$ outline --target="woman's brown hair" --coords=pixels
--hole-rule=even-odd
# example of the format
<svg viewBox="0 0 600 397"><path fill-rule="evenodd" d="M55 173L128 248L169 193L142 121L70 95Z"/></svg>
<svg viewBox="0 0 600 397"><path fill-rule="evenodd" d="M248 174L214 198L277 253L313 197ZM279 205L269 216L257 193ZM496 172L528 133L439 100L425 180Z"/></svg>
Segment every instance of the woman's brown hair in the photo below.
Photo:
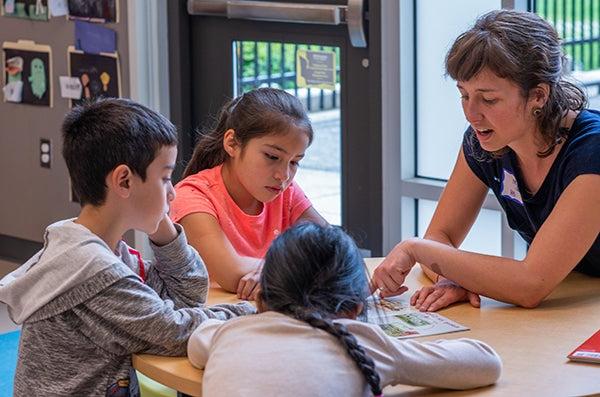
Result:
<svg viewBox="0 0 600 397"><path fill-rule="evenodd" d="M547 102L536 115L538 126L547 149L537 153L539 157L547 157L553 152L555 147L568 133L561 125L562 119L569 110L580 111L587 105L586 94L580 87L565 79L564 72L567 62L561 46L561 41L555 29L546 21L534 13L511 10L494 10L478 18L474 26L457 38L446 56L445 62L446 74L457 81L468 81L486 67L499 77L511 80L520 87L523 97L528 98L531 90L541 84L548 84L550 90ZM506 151L502 150L491 154L497 157Z"/></svg>

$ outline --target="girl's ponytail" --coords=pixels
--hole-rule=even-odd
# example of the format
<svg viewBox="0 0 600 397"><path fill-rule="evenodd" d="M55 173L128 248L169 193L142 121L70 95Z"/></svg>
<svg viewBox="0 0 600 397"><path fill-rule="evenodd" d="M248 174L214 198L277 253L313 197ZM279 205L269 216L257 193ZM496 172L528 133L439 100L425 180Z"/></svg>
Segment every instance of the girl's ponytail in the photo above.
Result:
<svg viewBox="0 0 600 397"><path fill-rule="evenodd" d="M191 158L184 171L182 178L195 174L205 169L212 168L223 163L226 159L227 154L223 147L223 138L229 127L230 118L232 111L237 103L241 100L242 96L231 100L222 107L218 115L216 125L211 129L206 132L198 134L199 138Z"/></svg>
<svg viewBox="0 0 600 397"><path fill-rule="evenodd" d="M183 174L184 178L206 169L212 168L224 162L228 158L223 146L223 140L225 132L230 129L234 129L236 142L243 148L251 139L270 134L284 134L292 129L304 132L312 143L313 133L310 121L301 103L297 98L283 90L265 87L256 89L243 94L225 104L219 113L215 127L200 135L192 157Z"/></svg>
<svg viewBox="0 0 600 397"><path fill-rule="evenodd" d="M352 313L367 305L367 298L370 294L366 267L359 250L350 236L338 227L325 227L312 223L301 223L287 230L273 241L266 255L260 281L261 289L259 298L266 309L285 314L307 323L336 337L343 345L362 373L374 396L381 396L380 378L376 370L374 362L344 325L331 321L342 313Z"/></svg>

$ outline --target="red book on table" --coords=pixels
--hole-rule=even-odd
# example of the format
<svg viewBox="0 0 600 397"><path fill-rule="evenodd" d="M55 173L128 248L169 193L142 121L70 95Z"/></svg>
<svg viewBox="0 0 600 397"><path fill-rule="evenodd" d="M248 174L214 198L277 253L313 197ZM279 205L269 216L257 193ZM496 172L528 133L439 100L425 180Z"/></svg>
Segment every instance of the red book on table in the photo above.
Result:
<svg viewBox="0 0 600 397"><path fill-rule="evenodd" d="M600 363L600 330L599 330L582 344L567 356L570 360L577 361L596 363Z"/></svg>

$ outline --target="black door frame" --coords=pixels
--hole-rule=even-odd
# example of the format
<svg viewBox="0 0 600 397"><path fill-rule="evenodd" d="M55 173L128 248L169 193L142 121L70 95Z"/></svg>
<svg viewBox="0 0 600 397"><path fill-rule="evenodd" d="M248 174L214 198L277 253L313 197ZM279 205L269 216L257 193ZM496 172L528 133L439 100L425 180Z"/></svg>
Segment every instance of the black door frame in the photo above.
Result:
<svg viewBox="0 0 600 397"><path fill-rule="evenodd" d="M171 119L179 129L179 165L175 174L176 179L180 177L184 165L191 156L195 128L216 112L233 90L233 81L229 78L218 79L210 76L219 71L233 70L233 51L231 46L219 46L209 32L218 24L222 27L219 39L264 41L309 42L340 47L342 90L341 94L342 160L342 222L344 229L354 237L360 247L369 250L372 256L382 256L382 172L381 63L380 0L369 0L367 32L368 48L356 48L351 46L344 26L308 25L228 19L216 17L192 16L187 14L186 0L168 1L170 98ZM302 3L325 3L325 1L303 0ZM345 4L345 1L328 1L334 4Z"/></svg>

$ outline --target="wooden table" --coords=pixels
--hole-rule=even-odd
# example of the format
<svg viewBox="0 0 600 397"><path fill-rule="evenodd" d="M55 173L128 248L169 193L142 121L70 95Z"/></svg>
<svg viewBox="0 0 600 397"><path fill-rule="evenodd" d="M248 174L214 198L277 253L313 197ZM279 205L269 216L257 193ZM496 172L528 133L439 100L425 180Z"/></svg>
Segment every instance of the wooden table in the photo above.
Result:
<svg viewBox="0 0 600 397"><path fill-rule="evenodd" d="M600 279L573 273L536 309L526 309L484 298L480 309L472 308L467 302L438 311L443 315L468 327L469 331L419 338L419 340L452 339L466 337L479 339L494 347L503 360L503 371L497 385L469 391L455 391L405 386L387 387L384 396L453 396L474 395L497 396L578 396L600 393L600 365L570 362L565 356L600 328ZM163 384L191 396L201 396L201 385L202 371L193 368L186 357L162 357L150 355L133 355L133 365L138 371ZM419 287L430 283L419 268L415 267L407 278L406 283L411 293ZM221 289L211 289L208 304L237 302L236 296ZM380 262L381 258L371 258L366 261L371 269Z"/></svg>

